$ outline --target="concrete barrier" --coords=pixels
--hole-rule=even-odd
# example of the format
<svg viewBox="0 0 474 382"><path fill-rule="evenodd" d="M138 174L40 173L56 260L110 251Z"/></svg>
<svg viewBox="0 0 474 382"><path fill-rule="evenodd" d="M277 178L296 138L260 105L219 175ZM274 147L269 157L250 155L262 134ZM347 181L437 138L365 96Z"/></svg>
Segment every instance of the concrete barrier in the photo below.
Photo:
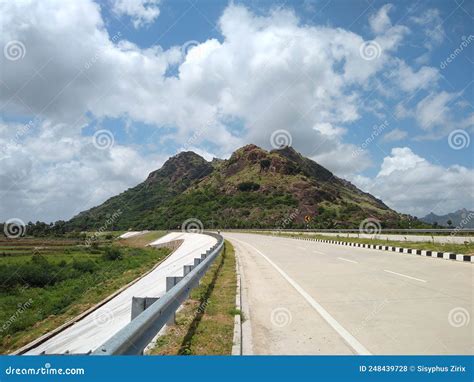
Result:
<svg viewBox="0 0 474 382"><path fill-rule="evenodd" d="M242 309L241 302L241 282L240 267L237 256L236 257L236 293L235 306L239 313L234 315L234 322L233 343L231 355L242 355L242 320L241 313Z"/></svg>
<svg viewBox="0 0 474 382"><path fill-rule="evenodd" d="M398 247L378 245L362 243L350 242L333 240L325 239L317 239L301 237L288 236L284 236L280 235L280 236L290 238L301 240L319 242L331 244L357 247L370 249L374 249L406 254L411 254L423 256L457 261L474 263L474 256L469 255L441 252L426 250L414 249L402 247Z"/></svg>

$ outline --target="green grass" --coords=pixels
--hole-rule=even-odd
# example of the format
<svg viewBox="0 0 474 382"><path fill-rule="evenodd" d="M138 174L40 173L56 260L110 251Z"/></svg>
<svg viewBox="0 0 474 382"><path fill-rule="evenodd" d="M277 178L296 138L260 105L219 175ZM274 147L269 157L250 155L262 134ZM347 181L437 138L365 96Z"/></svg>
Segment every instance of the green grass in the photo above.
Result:
<svg viewBox="0 0 474 382"><path fill-rule="evenodd" d="M303 237L327 240L336 240L344 242L348 242L383 245L399 247L444 252L463 254L474 255L474 243L470 242L463 244L440 243L428 242L397 241L391 240L375 239L353 238L349 238L337 236L329 236L313 234L293 233L279 233L278 236L293 237ZM268 232L258 232L254 231L253 233L259 233L269 235L274 235L274 233Z"/></svg>
<svg viewBox="0 0 474 382"><path fill-rule="evenodd" d="M152 349L151 354L168 355L231 355L233 337L234 317L237 312L235 308L236 280L234 248L226 240L224 252L219 256L203 278L200 285L192 291L189 299L185 302L182 310L176 314L176 324L169 327L166 333L158 339L156 346Z"/></svg>
<svg viewBox="0 0 474 382"><path fill-rule="evenodd" d="M169 249L135 248L115 246L122 256L120 260L109 260L104 256L111 242L101 241L93 247L86 247L82 245L72 245L70 241L62 241L62 252L35 254L32 239L17 239L18 246L28 253L19 256L12 251L0 258L0 354L8 353L61 325L102 300L118 289L140 276L161 260L169 253ZM61 240L44 238L40 241L46 246L53 244L57 246L61 244ZM13 245L10 239L8 245ZM0 246L4 243L0 240Z"/></svg>

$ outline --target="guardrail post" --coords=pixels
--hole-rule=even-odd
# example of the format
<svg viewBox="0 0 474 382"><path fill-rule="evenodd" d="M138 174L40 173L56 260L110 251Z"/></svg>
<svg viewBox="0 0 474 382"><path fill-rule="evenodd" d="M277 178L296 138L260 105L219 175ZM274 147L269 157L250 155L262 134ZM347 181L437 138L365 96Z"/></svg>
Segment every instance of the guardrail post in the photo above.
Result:
<svg viewBox="0 0 474 382"><path fill-rule="evenodd" d="M217 242L205 260L195 259L196 268L192 265L188 265L183 268L183 272L188 274L182 277L176 276L166 278L166 286L167 292L148 308L91 353L93 355L113 355L126 354L135 355L142 354L143 350L163 327L166 324L174 321L171 317L186 299L193 287L198 284L199 279L203 276L212 264L215 259L222 251L224 244L222 236L211 233L205 233L216 238Z"/></svg>
<svg viewBox="0 0 474 382"><path fill-rule="evenodd" d="M166 292L167 292L171 289L183 279L183 277L176 276L172 276L170 277L166 277ZM174 311L172 315L170 318L167 322L167 325L171 325L175 324L176 313Z"/></svg>
<svg viewBox="0 0 474 382"><path fill-rule="evenodd" d="M171 277L166 277L166 292L167 292L172 288L180 281L184 278L183 277L177 276L169 276Z"/></svg>
<svg viewBox="0 0 474 382"><path fill-rule="evenodd" d="M156 297L132 297L131 316L131 321L149 307L160 298Z"/></svg>

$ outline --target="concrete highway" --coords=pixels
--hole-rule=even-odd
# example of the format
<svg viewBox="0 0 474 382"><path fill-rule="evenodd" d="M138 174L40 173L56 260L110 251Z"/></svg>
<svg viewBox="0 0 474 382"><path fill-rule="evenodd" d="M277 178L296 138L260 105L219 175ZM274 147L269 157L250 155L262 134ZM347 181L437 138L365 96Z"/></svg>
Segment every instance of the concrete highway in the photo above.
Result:
<svg viewBox="0 0 474 382"><path fill-rule="evenodd" d="M101 345L113 335L130 322L132 297L160 297L166 292L166 276L183 276L183 265L193 264L194 260L215 244L217 240L211 236L194 233L171 233L150 244L157 246L169 241L184 240L177 250L151 272L90 314L71 326L52 337L40 345L29 350L26 354L40 354L44 352L48 354L79 353L86 353L94 350Z"/></svg>
<svg viewBox="0 0 474 382"><path fill-rule="evenodd" d="M472 264L397 253L246 233L223 233L235 245L242 277L242 308L247 319L243 329L243 348L245 354L474 354L473 329L473 287L474 273Z"/></svg>

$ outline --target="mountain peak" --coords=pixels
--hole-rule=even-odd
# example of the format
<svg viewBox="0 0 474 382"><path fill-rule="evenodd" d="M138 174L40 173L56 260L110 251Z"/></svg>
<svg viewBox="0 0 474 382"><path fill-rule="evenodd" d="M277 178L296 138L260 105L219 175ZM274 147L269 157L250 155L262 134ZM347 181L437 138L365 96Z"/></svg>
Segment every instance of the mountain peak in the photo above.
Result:
<svg viewBox="0 0 474 382"><path fill-rule="evenodd" d="M268 151L254 144L249 144L236 150L228 160L216 160L209 162L193 151L182 152L168 159L160 169L152 172L145 181L98 206L73 218L69 224L82 229L101 225L107 214L123 205L127 206L127 211L122 214L115 224L117 228L151 229L164 228L175 228L191 217L202 220L204 226L237 227L277 227L283 225L303 227L310 223L312 227L326 228L339 227L358 227L361 221L370 216L381 220L388 228L404 218L369 194L363 192L348 182L335 176L322 166L297 152L293 147L286 147ZM292 216L291 221L286 223L288 216Z"/></svg>
<svg viewBox="0 0 474 382"><path fill-rule="evenodd" d="M146 181L149 183L153 183L160 179L168 179L172 184L176 184L179 181L185 180L192 181L207 176L212 170L212 165L199 155L191 151L179 152L177 155L171 157L165 162L161 168L150 173Z"/></svg>

